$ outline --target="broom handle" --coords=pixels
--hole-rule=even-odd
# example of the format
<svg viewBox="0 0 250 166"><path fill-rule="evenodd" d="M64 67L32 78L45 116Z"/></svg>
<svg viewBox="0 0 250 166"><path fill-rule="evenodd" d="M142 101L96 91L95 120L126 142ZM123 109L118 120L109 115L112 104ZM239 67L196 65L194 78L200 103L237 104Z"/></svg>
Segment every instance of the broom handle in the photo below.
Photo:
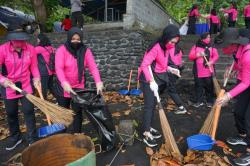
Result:
<svg viewBox="0 0 250 166"><path fill-rule="evenodd" d="M226 87L229 77L229 76L231 73L234 66L234 60L230 67L228 74L228 77L226 77L223 85L224 89Z"/></svg>
<svg viewBox="0 0 250 166"><path fill-rule="evenodd" d="M153 81L155 81L154 78L152 70L150 65L149 66L148 65L149 71ZM157 99L157 102L160 103L160 99L158 91L156 94L154 94Z"/></svg>
<svg viewBox="0 0 250 166"><path fill-rule="evenodd" d="M133 69L132 71L131 69L129 78L128 83L128 92L130 89L131 80L133 71Z"/></svg>
<svg viewBox="0 0 250 166"><path fill-rule="evenodd" d="M39 86L37 89L38 92L41 99L44 100L44 99L43 95L41 91L41 87ZM49 116L45 113L47 121L50 127L51 124L51 121Z"/></svg>
<svg viewBox="0 0 250 166"><path fill-rule="evenodd" d="M213 73L212 69L211 68L208 64L209 63L206 57L204 56L203 56L205 60L207 65L208 65L210 72Z"/></svg>
<svg viewBox="0 0 250 166"><path fill-rule="evenodd" d="M216 106L215 111L213 124L211 137L214 139L215 139L215 137L217 129L219 118L220 116L221 104L220 104ZM222 89L219 94L217 98L220 98L224 95L225 91L226 90Z"/></svg>
<svg viewBox="0 0 250 166"><path fill-rule="evenodd" d="M139 79L138 77L137 79L137 91L139 88ZM137 78L138 76L139 74L139 69L138 67L138 71Z"/></svg>
<svg viewBox="0 0 250 166"><path fill-rule="evenodd" d="M23 91L14 84L11 84L10 87L11 88L14 90L18 91L20 93Z"/></svg>

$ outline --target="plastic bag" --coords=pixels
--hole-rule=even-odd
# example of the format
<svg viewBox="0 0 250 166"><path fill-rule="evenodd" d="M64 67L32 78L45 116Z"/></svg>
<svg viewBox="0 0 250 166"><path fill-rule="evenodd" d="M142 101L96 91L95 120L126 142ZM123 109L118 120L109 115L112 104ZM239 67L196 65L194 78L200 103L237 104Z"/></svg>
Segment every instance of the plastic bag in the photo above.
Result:
<svg viewBox="0 0 250 166"><path fill-rule="evenodd" d="M179 30L181 35L187 35L188 27L188 20L186 20L184 24L183 24Z"/></svg>
<svg viewBox="0 0 250 166"><path fill-rule="evenodd" d="M78 97L75 97L71 94L73 101L74 102L79 104L85 109L83 109L86 114L88 118L95 128L98 134L101 141L101 145L103 150L108 151L114 148L116 142L116 138L115 125L114 127L112 116L108 109L108 108L102 96L96 94L96 90L77 90L75 91L78 95Z"/></svg>

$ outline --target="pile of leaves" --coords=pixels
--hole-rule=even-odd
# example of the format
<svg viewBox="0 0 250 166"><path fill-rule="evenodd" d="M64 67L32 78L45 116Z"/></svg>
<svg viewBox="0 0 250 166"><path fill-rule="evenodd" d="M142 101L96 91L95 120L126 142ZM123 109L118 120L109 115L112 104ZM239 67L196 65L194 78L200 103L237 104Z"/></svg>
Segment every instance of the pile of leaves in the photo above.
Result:
<svg viewBox="0 0 250 166"><path fill-rule="evenodd" d="M218 155L216 152L212 151L201 151L187 150L187 154L184 158L181 156L176 156L178 155L172 153L170 154L168 150L165 145L166 144L162 144L161 149L160 147L159 151L154 152L152 148L146 147L146 152L150 157L150 165L153 166L182 166L180 165L189 166L231 166L230 162L227 157L228 156L230 155L234 157L238 157L236 155L232 153L232 151L225 143L221 141L217 141L216 144L217 147L222 148L225 155Z"/></svg>
<svg viewBox="0 0 250 166"><path fill-rule="evenodd" d="M105 101L108 103L128 103L129 106L131 106L136 103L143 103L143 97L142 93L140 96L136 96L122 95L118 94L120 93L114 92L105 92L104 95Z"/></svg>

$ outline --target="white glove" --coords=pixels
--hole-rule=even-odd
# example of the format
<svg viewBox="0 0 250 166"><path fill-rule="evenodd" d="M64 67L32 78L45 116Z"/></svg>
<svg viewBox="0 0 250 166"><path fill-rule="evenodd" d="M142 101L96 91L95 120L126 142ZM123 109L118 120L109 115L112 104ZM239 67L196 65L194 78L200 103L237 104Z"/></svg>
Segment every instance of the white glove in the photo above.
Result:
<svg viewBox="0 0 250 166"><path fill-rule="evenodd" d="M170 67L168 67L168 71L175 75L179 77L181 77L179 69L174 68Z"/></svg>
<svg viewBox="0 0 250 166"><path fill-rule="evenodd" d="M155 95L158 91L158 86L156 82L155 81L151 81L150 84L150 88L154 93Z"/></svg>
<svg viewBox="0 0 250 166"><path fill-rule="evenodd" d="M33 82L34 86L36 89L41 88L41 83L40 79L33 79Z"/></svg>
<svg viewBox="0 0 250 166"><path fill-rule="evenodd" d="M225 93L223 97L219 98L216 100L216 104L219 105L225 106L230 100L232 97L229 93Z"/></svg>
<svg viewBox="0 0 250 166"><path fill-rule="evenodd" d="M63 84L63 88L65 92L70 93L76 94L71 87L72 86L68 83L66 82L64 83Z"/></svg>
<svg viewBox="0 0 250 166"><path fill-rule="evenodd" d="M103 82L100 82L96 84L97 92L97 94L102 94L103 88L104 90Z"/></svg>
<svg viewBox="0 0 250 166"><path fill-rule="evenodd" d="M8 79L6 79L3 84L3 85L5 88L9 87L14 83Z"/></svg>

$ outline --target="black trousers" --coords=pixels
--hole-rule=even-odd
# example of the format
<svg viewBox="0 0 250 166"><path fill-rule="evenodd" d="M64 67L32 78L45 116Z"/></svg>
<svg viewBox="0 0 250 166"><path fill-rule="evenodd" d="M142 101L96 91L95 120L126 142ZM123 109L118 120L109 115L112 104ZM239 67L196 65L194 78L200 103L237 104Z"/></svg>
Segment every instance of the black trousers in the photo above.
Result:
<svg viewBox="0 0 250 166"><path fill-rule="evenodd" d="M217 34L219 31L219 25L217 24L211 23L210 26L210 34Z"/></svg>
<svg viewBox="0 0 250 166"><path fill-rule="evenodd" d="M52 94L53 92L53 76L49 76L49 75L47 76L41 76L41 80L42 92L44 99L47 99L47 95L49 89Z"/></svg>
<svg viewBox="0 0 250 166"><path fill-rule="evenodd" d="M250 29L250 17L245 17L245 27L248 29Z"/></svg>
<svg viewBox="0 0 250 166"><path fill-rule="evenodd" d="M245 134L247 135L246 139L249 149L250 147L250 86L249 88L240 94L236 97L236 101L234 110L235 124L237 129L240 135L241 134Z"/></svg>
<svg viewBox="0 0 250 166"><path fill-rule="evenodd" d="M189 17L188 25L188 29L187 34L195 34L196 33L196 29L195 25L196 21L196 17Z"/></svg>
<svg viewBox="0 0 250 166"><path fill-rule="evenodd" d="M80 105L73 102L71 98L61 97L62 96L57 96L57 101L59 105L66 108L70 108L70 104L71 106L71 107L75 114L73 118L73 121L71 125L69 126L68 131L68 132L73 133L81 133L83 117L82 111L84 110L80 107Z"/></svg>
<svg viewBox="0 0 250 166"><path fill-rule="evenodd" d="M7 114L7 118L10 134L11 139L15 140L16 142L21 136L21 132L19 127L18 110L18 101L20 100L22 105L21 106L21 110L24 114L25 123L27 128L27 133L28 137L27 138L28 142L32 142L33 141L37 138L36 127L35 115L34 111L34 107L32 103L25 97L20 97L22 98L12 99L4 99L5 109Z"/></svg>
<svg viewBox="0 0 250 166"><path fill-rule="evenodd" d="M141 88L143 92L144 100L144 106L143 125L143 130L146 131L150 131L150 127L152 126L152 123L154 116L155 109L157 102L153 92L150 88L150 84L149 83L144 81L140 81L141 85ZM175 85L176 78L174 77L172 78L166 73L168 77L166 81L160 80L158 76L157 78L155 75L156 84L157 82L159 89L159 93L163 93L166 89L167 91L167 92L177 105L180 106L182 105L182 101L179 96L176 92ZM171 81L174 81L174 84L170 84ZM173 89L170 88L172 87ZM175 80L173 80L174 78Z"/></svg>
<svg viewBox="0 0 250 166"><path fill-rule="evenodd" d="M235 27L236 21L228 21L228 27Z"/></svg>
<svg viewBox="0 0 250 166"><path fill-rule="evenodd" d="M204 94L206 94L206 99L208 103L213 103L214 101L214 96L215 96L214 92L214 88L212 78L213 77L199 78L196 76L194 76L195 86L196 98L196 102L203 102L204 100Z"/></svg>
<svg viewBox="0 0 250 166"><path fill-rule="evenodd" d="M73 27L78 26L76 27L82 28L84 23L84 19L82 14L81 11L76 11L78 12L73 12L72 15L72 25Z"/></svg>

